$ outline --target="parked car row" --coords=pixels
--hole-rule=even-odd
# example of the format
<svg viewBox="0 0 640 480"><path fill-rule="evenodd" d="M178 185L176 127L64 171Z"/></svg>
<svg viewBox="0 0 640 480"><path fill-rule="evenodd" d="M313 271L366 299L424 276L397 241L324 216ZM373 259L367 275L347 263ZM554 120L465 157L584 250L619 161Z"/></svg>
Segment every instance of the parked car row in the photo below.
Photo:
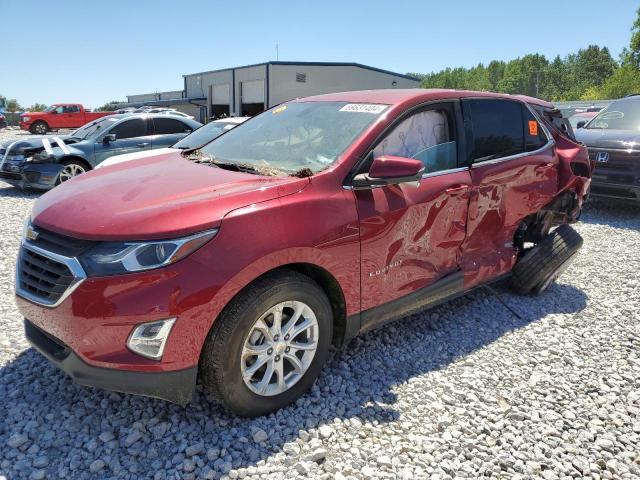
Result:
<svg viewBox="0 0 640 480"><path fill-rule="evenodd" d="M330 347L344 345L358 334L509 275L515 292L539 295L569 266L583 241L568 224L578 220L594 171L585 147L575 141L571 127L552 104L532 98L478 92L396 89L337 93L290 101L267 111L208 142L218 125L210 124L168 149L153 151L134 161L118 162L73 178L38 198L25 228L17 265L16 297L28 340L52 362L81 384L165 399L182 405L190 401L198 377L211 396L239 415L263 415L287 405L309 390L327 360ZM135 115L98 120L73 133L65 148L72 149L85 138L98 148L119 141L118 125L136 121L139 133L157 133L156 122L171 115Z"/></svg>

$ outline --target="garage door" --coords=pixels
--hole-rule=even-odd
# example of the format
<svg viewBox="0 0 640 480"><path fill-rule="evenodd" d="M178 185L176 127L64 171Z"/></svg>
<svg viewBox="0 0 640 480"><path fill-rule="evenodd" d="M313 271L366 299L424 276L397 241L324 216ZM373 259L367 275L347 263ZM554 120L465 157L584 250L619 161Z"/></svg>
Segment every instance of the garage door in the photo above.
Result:
<svg viewBox="0 0 640 480"><path fill-rule="evenodd" d="M224 84L212 85L212 104L222 105L230 103L230 85L227 83Z"/></svg>
<svg viewBox="0 0 640 480"><path fill-rule="evenodd" d="M253 81L246 81L241 83L242 93L242 103L264 103L264 80L255 80Z"/></svg>

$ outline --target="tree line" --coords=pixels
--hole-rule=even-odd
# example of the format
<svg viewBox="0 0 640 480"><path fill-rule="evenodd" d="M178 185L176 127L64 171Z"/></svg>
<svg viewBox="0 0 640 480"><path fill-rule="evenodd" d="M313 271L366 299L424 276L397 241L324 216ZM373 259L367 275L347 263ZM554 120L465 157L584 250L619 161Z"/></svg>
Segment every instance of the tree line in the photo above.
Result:
<svg viewBox="0 0 640 480"><path fill-rule="evenodd" d="M466 89L528 95L554 101L613 99L640 92L640 7L631 30L630 46L624 49L618 61L614 59L607 47L592 45L564 57L556 56L552 61L540 54L531 54L509 61L495 60L486 65L481 63L471 68L450 68L427 74L413 73L409 74L422 79L422 88Z"/></svg>

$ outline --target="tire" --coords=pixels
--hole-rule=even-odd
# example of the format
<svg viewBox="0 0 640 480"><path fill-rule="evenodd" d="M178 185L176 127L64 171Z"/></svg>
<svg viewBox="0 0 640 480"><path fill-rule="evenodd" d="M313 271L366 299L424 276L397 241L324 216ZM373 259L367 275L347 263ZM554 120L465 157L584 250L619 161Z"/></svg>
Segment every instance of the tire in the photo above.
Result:
<svg viewBox="0 0 640 480"><path fill-rule="evenodd" d="M545 291L564 271L571 263L583 243L583 239L574 229L567 225L561 225L546 236L537 244L526 252L512 270L511 287L514 291L520 294L531 294L538 295Z"/></svg>
<svg viewBox="0 0 640 480"><path fill-rule="evenodd" d="M30 132L35 135L44 135L49 131L49 127L47 123L43 121L37 121L32 124L30 128Z"/></svg>
<svg viewBox="0 0 640 480"><path fill-rule="evenodd" d="M83 161L74 159L63 161L64 169L60 172L56 181L56 185L63 183L78 175L84 173L90 169L87 166Z"/></svg>
<svg viewBox="0 0 640 480"><path fill-rule="evenodd" d="M328 356L332 337L333 317L329 301L322 289L308 277L294 271L287 270L268 275L255 281L232 300L215 322L204 345L200 361L200 377L206 392L229 410L239 416L252 417L269 414L293 402L309 390L319 374ZM285 335L294 311L293 306L302 310L299 320L294 321L293 327L301 327L305 321L312 325L314 315L318 328L309 327L294 335ZM265 314L283 304L281 338L275 341L277 329L269 322L274 316ZM272 348L261 352L261 356L253 355L244 356L249 345L253 349ZM262 317L271 334L255 329ZM293 367L292 354L298 357L299 373ZM287 345L307 345L304 351ZM315 353L311 354L309 347L316 340ZM258 364L262 365L254 374L249 373ZM268 375L270 365L277 369Z"/></svg>

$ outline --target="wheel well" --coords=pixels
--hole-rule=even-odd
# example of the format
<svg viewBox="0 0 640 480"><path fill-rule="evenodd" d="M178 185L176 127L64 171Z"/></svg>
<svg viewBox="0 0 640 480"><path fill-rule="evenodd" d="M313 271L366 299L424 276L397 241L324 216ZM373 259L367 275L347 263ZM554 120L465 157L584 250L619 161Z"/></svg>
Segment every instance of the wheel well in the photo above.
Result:
<svg viewBox="0 0 640 480"><path fill-rule="evenodd" d="M314 264L300 263L293 263L280 266L264 273L251 283L266 275L283 270L293 270L308 277L317 283L327 296L331 305L334 320L332 344L337 347L341 347L346 331L346 305L343 292L337 280L326 270Z"/></svg>
<svg viewBox="0 0 640 480"><path fill-rule="evenodd" d="M573 223L578 219L574 215L578 205L577 193L573 191L566 191L559 195L537 212L523 219L515 233L514 240L514 245L522 252L525 242L539 243L549 232L552 227L567 223Z"/></svg>
<svg viewBox="0 0 640 480"><path fill-rule="evenodd" d="M84 159L80 157L74 156L69 156L71 157L67 157L63 158L61 163L63 164L72 160L80 163L84 165L85 166L87 171L92 170L92 168L90 164Z"/></svg>

